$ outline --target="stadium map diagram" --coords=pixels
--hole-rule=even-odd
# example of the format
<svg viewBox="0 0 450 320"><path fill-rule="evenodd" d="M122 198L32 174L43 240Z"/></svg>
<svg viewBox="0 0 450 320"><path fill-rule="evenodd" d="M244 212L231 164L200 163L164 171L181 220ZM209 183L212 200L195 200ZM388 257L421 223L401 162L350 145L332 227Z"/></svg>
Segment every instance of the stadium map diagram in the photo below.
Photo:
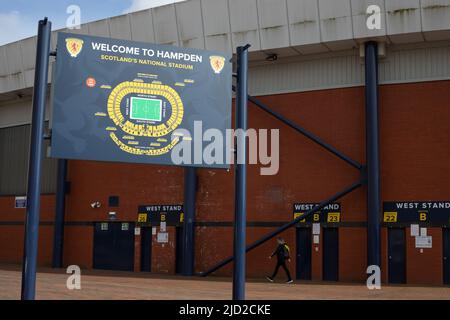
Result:
<svg viewBox="0 0 450 320"><path fill-rule="evenodd" d="M110 133L110 137L123 151L134 154L158 155L166 153L175 145L176 145L181 137L176 137L172 140L166 137L172 132L182 123L184 111L182 100L176 91L171 87L167 85L141 82L139 81L126 81L119 84L111 91L108 101L108 116L114 122L115 126L106 128ZM124 134L122 137L117 133Z"/></svg>
<svg viewBox="0 0 450 320"><path fill-rule="evenodd" d="M194 123L201 122L203 130L213 128L224 132L231 127L231 78L232 70L230 58L222 53L195 49L65 33L59 33L51 102L52 114L50 125L52 132L50 151L51 156L56 158L163 164L172 164L170 152L181 141L193 141ZM212 167L228 168L228 164L217 164Z"/></svg>

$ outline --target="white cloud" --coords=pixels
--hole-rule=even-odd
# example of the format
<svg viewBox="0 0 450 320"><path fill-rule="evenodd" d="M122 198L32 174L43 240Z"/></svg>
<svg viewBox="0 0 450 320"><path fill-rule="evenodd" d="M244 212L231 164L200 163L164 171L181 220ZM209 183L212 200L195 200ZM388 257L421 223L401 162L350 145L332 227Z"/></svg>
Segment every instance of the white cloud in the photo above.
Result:
<svg viewBox="0 0 450 320"><path fill-rule="evenodd" d="M161 6L169 4L184 1L186 0L132 0L132 3L130 7L124 10L124 13L128 13L143 10L150 8Z"/></svg>
<svg viewBox="0 0 450 320"><path fill-rule="evenodd" d="M28 37L35 35L37 32L37 23L31 23L25 16L21 14L17 11L13 11L6 13L0 13L0 45L12 42Z"/></svg>

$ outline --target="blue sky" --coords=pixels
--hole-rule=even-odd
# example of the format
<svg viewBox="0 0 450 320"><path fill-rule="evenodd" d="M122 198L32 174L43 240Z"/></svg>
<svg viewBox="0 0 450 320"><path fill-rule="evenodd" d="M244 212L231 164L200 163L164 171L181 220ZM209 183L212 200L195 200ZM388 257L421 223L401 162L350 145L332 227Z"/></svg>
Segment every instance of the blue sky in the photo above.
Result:
<svg viewBox="0 0 450 320"><path fill-rule="evenodd" d="M53 22L53 29L57 29L65 27L66 21L69 15L66 12L69 5L78 5L81 10L81 23L84 23L122 14L126 12L131 12L175 2L183 1L181 0L0 0L0 45L15 41L35 35L37 31L37 21L46 16Z"/></svg>

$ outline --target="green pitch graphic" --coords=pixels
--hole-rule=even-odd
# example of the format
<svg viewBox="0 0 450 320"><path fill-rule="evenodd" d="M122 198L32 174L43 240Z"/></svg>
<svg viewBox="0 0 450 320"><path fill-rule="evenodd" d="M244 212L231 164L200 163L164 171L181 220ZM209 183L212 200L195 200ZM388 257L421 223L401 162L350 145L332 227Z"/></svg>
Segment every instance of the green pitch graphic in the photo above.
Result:
<svg viewBox="0 0 450 320"><path fill-rule="evenodd" d="M162 115L162 101L157 99L151 99L132 97L131 100L131 119L143 120L152 121L161 121Z"/></svg>

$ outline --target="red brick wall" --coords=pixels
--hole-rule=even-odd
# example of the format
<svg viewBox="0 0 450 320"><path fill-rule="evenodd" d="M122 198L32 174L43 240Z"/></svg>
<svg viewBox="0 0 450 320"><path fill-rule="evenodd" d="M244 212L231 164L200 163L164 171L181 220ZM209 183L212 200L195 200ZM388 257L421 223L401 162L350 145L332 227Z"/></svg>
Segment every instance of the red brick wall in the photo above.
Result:
<svg viewBox="0 0 450 320"><path fill-rule="evenodd" d="M141 269L141 243L142 239L141 234L137 235L135 233L134 252L134 270L135 272L139 272ZM142 228L140 228L140 233L142 233Z"/></svg>
<svg viewBox="0 0 450 320"><path fill-rule="evenodd" d="M450 131L450 109L447 104L450 99L450 81L444 81L401 85L389 85L380 87L380 117L382 181L382 197L383 201L408 200L446 200L450 198L448 183L450 176L449 164L450 160L450 149L447 144ZM442 284L442 231L438 229L428 229L433 238L433 249L425 249L422 255L414 246L414 238L410 237L409 229L407 229L407 281L413 283ZM384 255L386 269L387 259Z"/></svg>
<svg viewBox="0 0 450 320"><path fill-rule="evenodd" d="M21 263L23 254L24 232L24 226L2 226L0 229L0 237L1 251L0 249L1 257L1 262L6 263Z"/></svg>
<svg viewBox="0 0 450 320"><path fill-rule="evenodd" d="M24 229L23 225L16 225L12 226L0 226L0 241L1 245L0 256L0 262L15 264L21 263L23 257L24 241ZM53 226L41 226L39 229L38 263L39 265L46 266L51 266L52 258L53 234Z"/></svg>
<svg viewBox="0 0 450 320"><path fill-rule="evenodd" d="M5 263L12 263L16 264L22 262L24 243L24 228L23 223L25 216L25 209L14 209L15 198L2 196L0 198L0 262ZM41 225L39 231L38 264L50 267L52 259L53 233L53 227L50 225ZM43 195L41 199L40 222L52 222L54 219L54 196L50 195Z"/></svg>
<svg viewBox="0 0 450 320"><path fill-rule="evenodd" d="M450 108L444 103L450 100L450 81L388 85L380 86L380 115L382 182L382 201L409 200L440 200L449 198L448 190L450 153L448 146ZM250 127L280 129L280 170L277 176L259 176L259 165L250 166L248 172L248 221L275 222L291 221L293 202L318 202L358 180L359 172L254 106L249 105ZM66 221L73 222L107 221L107 211L115 211L119 221L136 221L137 205L157 203L183 203L183 168L80 161L70 161L68 175L71 185L71 192L67 199ZM301 125L357 161L365 163L364 87L349 88L260 97L263 101L285 116ZM197 197L197 220L204 222L233 222L233 171L203 169L199 171L199 191ZM229 226L196 226L196 271L203 271L232 253L233 228ZM345 281L362 280L365 276L366 252L366 233L363 227L340 228L340 279ZM408 281L414 282L441 283L442 271L440 232L433 229L433 248L419 255L415 249L408 247ZM92 267L93 226L81 224L66 226L64 263ZM21 227L2 224L0 228L1 249L0 261L20 262L23 237ZM364 222L366 218L365 186L341 199L343 222ZM273 265L267 258L274 246L273 240L247 255L249 276L263 276L272 270ZM157 245L153 248L154 270L173 273L175 268L175 251L173 243L163 246ZM13 197L0 197L0 221L23 221L24 210L13 209ZM312 250L313 279L322 279L322 240L317 251ZM41 221L52 221L54 213L54 196L43 196ZM250 243L275 228L249 227L247 241ZM46 250L51 251L51 227L42 227L41 238ZM107 200L110 195L120 196L119 208L108 208ZM295 253L295 231L291 230L283 235ZM383 276L386 280L386 233L383 229ZM218 271L217 275L229 275L232 269L230 265ZM50 262L50 253L44 252L41 259L44 264ZM92 209L89 204L100 200L102 208ZM429 274L424 275L419 271L426 267ZM293 275L295 271L295 260L290 267ZM173 230L169 239L176 239Z"/></svg>
<svg viewBox="0 0 450 320"><path fill-rule="evenodd" d="M312 243L312 252L311 257L312 261L311 265L312 269L311 279L315 281L319 281L323 279L323 245L322 247L323 241L323 233L322 230L319 236L319 243L317 244Z"/></svg>
<svg viewBox="0 0 450 320"><path fill-rule="evenodd" d="M176 254L176 227L167 227L167 230L169 239L169 243L157 243L157 235L152 235L152 260L151 271L154 273L160 273L175 274L176 268L175 260Z"/></svg>
<svg viewBox="0 0 450 320"><path fill-rule="evenodd" d="M195 268L196 272L206 271L209 268L213 266L218 262L225 258L229 257L233 252L233 228L229 227L196 227L195 246ZM218 275L230 275L232 271L232 264L229 264L223 268L218 270L215 274Z"/></svg>
<svg viewBox="0 0 450 320"><path fill-rule="evenodd" d="M20 222L24 221L25 215L25 209L14 209L15 201L15 197L7 196L0 196L0 222L5 221L9 221ZM41 198L41 203L40 218L41 222L51 222L54 220L55 208L55 200L53 195L43 195Z"/></svg>
<svg viewBox="0 0 450 320"><path fill-rule="evenodd" d="M434 247L422 249L422 254L421 249L415 248L415 238L410 236L410 229L406 227L406 241L407 247L406 254L407 268L406 272L407 276L407 282L414 284L429 284L438 285L442 284L443 274L443 267L442 228L427 228L427 235L432 236L433 246Z"/></svg>
<svg viewBox="0 0 450 320"><path fill-rule="evenodd" d="M92 268L93 264L93 237L94 231L93 226L78 226L70 225L65 227L64 234L64 242L63 261L64 265L78 265L82 268Z"/></svg>
<svg viewBox="0 0 450 320"><path fill-rule="evenodd" d="M368 278L366 274L367 262L367 233L366 228L349 228L341 227L339 230L339 281L363 281Z"/></svg>
<svg viewBox="0 0 450 320"><path fill-rule="evenodd" d="M450 128L450 109L447 104L450 99L450 81L445 81L401 85L382 86L380 90L380 103L381 119L380 123L381 143L382 183L382 196L384 201L403 200L448 200L450 196L448 191L450 150L448 143Z"/></svg>
<svg viewBox="0 0 450 320"><path fill-rule="evenodd" d="M68 179L71 183L70 194L67 198L67 212L66 217L67 221L108 221L108 211L113 211L117 213L117 219L123 221L136 221L138 206L144 204L156 204L165 203L170 204L183 202L183 169L176 167L151 166L138 164L108 163L81 161L70 161L68 168ZM119 207L108 208L108 196L119 196ZM100 208L93 209L90 204L98 200L101 204Z"/></svg>

